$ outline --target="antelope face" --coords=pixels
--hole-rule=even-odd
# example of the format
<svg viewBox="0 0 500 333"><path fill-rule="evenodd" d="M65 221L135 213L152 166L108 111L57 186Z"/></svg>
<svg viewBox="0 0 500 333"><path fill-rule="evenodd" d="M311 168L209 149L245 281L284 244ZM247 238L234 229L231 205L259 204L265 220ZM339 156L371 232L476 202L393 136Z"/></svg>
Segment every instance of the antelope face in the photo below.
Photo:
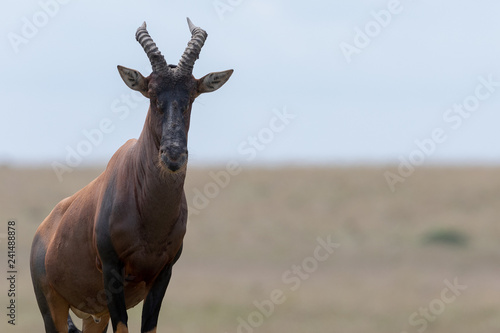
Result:
<svg viewBox="0 0 500 333"><path fill-rule="evenodd" d="M143 47L152 65L153 71L150 76L145 77L137 71L118 65L118 70L123 80L131 89L139 91L146 97L150 99L150 124L158 150L158 156L161 167L173 173L185 169L188 157L187 141L192 103L200 93L213 92L225 84L234 70L210 73L199 79L195 79L191 72L207 36L205 31L193 25L188 18L188 22L192 37L178 65L168 65L147 31L145 22L137 31L136 38Z"/></svg>
<svg viewBox="0 0 500 333"><path fill-rule="evenodd" d="M195 97L193 88L194 83L192 78L184 78L186 80L176 81L174 75L166 75L153 79L149 89L149 94L151 103L150 107L160 140L159 145L159 160L162 166L174 173L186 166L188 154L187 147L187 138L190 120L191 107Z"/></svg>

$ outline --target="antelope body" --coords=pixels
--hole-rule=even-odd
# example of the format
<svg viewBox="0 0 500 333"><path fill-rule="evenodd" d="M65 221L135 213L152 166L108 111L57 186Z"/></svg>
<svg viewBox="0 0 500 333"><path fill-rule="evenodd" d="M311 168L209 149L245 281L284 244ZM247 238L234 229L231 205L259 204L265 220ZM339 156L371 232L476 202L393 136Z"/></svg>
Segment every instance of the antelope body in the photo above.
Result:
<svg viewBox="0 0 500 333"><path fill-rule="evenodd" d="M114 332L127 332L127 309L143 301L141 332L155 332L162 300L170 279L173 266L181 254L187 219L187 206L183 188L188 155L187 140L192 102L199 94L217 90L229 79L233 70L211 73L200 79L195 79L192 74L193 67L207 36L205 31L195 26L187 19L192 37L177 66L168 65L147 31L145 22L137 31L136 38L148 56L153 70L150 76L145 77L135 70L118 66L119 72L126 85L150 99L150 105L142 132L138 140L129 140L114 154L103 173L81 190L60 202L38 228L33 241L30 262L32 279L36 297L44 322L46 332L78 332L69 315L69 308L83 320L83 332L106 332L110 318Z"/></svg>

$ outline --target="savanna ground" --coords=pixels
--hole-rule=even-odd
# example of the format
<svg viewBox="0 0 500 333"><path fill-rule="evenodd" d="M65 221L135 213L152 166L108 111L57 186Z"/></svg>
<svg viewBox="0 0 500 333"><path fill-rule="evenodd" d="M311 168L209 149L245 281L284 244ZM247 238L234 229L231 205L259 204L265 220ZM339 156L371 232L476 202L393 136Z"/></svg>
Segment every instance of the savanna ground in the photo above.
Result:
<svg viewBox="0 0 500 333"><path fill-rule="evenodd" d="M297 332L382 333L419 332L490 333L500 331L500 228L500 168L421 168L391 192L383 176L384 168L344 168L246 169L233 177L225 188L211 186L211 197L205 201L195 197L196 189L204 192L206 184L214 183L207 169L189 169L185 189L191 206L201 208L198 213L190 215L183 255L174 268L173 277L163 304L158 332ZM7 325L7 280L3 277L0 283L1 332L39 332L43 331L30 280L28 260L31 241L37 226L57 202L87 184L100 170L76 170L59 182L51 170L24 170L0 168L0 234L6 234L8 219L17 221L17 326ZM313 259L320 238L326 241L330 237L338 246L333 253L317 252L323 262ZM141 305L129 310L129 326L132 332L139 332ZM2 237L0 248L3 276L7 275L7 243ZM272 310L269 304L273 298L279 300ZM452 291L449 284L460 285ZM263 305L260 311L254 303Z"/></svg>

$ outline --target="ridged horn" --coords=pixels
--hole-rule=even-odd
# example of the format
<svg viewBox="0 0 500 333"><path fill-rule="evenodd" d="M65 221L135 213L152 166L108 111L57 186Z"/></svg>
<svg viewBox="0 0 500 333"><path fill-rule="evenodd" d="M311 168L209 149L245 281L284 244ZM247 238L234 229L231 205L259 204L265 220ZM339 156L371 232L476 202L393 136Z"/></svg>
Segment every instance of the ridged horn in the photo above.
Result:
<svg viewBox="0 0 500 333"><path fill-rule="evenodd" d="M190 74L192 73L195 61L198 59L201 49L203 46L207 37L207 33L202 29L194 25L188 17L187 19L188 25L192 36L178 64L178 70L184 73Z"/></svg>
<svg viewBox="0 0 500 333"><path fill-rule="evenodd" d="M137 29L136 36L136 40L140 43L147 55L153 68L153 72L157 72L161 71L165 68L168 68L167 63L165 59L149 34L146 28L146 21Z"/></svg>

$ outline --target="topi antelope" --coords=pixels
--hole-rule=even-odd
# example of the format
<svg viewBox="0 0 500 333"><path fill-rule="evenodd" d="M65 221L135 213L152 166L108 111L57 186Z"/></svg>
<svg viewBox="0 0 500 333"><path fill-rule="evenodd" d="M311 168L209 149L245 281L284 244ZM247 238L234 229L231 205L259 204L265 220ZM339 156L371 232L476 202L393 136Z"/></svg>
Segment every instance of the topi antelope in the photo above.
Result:
<svg viewBox="0 0 500 333"><path fill-rule="evenodd" d="M138 140L129 140L114 154L103 173L81 190L58 203L36 232L32 246L30 264L35 294L44 322L46 332L78 332L69 315L69 308L83 320L83 332L106 332L110 318L114 332L127 332L127 310L144 300L142 313L141 332L156 332L158 317L162 301L172 273L172 267L181 254L187 219L187 204L183 188L188 157L187 138L193 101L200 94L217 90L230 78L233 70L211 73L197 80L193 77L192 70L208 34L187 19L192 37L177 66L168 64L147 31L145 22L136 32L136 38L148 56L153 70L150 76L145 77L135 70L118 66L119 74L128 87L141 93L151 101L142 132Z"/></svg>

